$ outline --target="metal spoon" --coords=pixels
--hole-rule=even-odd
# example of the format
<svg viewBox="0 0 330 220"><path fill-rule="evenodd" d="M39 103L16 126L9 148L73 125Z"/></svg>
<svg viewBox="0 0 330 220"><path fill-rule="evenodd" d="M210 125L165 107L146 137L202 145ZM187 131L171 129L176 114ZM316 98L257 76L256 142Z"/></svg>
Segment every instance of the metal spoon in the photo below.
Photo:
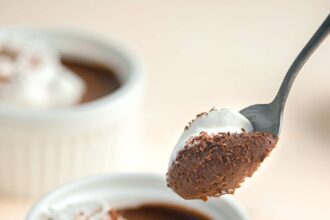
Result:
<svg viewBox="0 0 330 220"><path fill-rule="evenodd" d="M302 67L308 59L330 32L330 13L321 25L293 62L285 76L280 88L276 96L272 102L268 104L258 104L250 106L241 110L240 113L250 120L254 127L255 131L269 132L276 136L279 136L284 107L292 85L294 80Z"/></svg>

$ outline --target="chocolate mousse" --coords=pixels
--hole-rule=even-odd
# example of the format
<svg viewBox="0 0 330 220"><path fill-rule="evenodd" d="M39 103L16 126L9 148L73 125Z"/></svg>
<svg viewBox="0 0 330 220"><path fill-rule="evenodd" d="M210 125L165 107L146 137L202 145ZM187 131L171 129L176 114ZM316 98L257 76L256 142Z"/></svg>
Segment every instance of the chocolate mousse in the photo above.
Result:
<svg viewBox="0 0 330 220"><path fill-rule="evenodd" d="M184 149L180 151L175 159L172 163L167 174L167 178L168 186L172 188L177 194L186 199L198 199L207 200L208 197L216 196L220 196L224 194L233 194L246 177L251 177L263 161L269 154L276 145L278 138L269 133L259 132L244 132L240 133L223 133L209 134L201 131L200 135L190 138L186 143Z"/></svg>
<svg viewBox="0 0 330 220"><path fill-rule="evenodd" d="M62 56L60 52L53 48L43 42L28 40L14 40L10 38L0 38L0 106L9 107L44 109L59 108L81 104L99 99L117 90L121 85L118 75L108 63L103 63L93 59L83 59L79 57L79 54Z"/></svg>
<svg viewBox="0 0 330 220"><path fill-rule="evenodd" d="M61 60L62 64L76 74L84 81L85 85L85 91L80 101L80 104L96 100L110 94L116 90L120 87L120 82L114 70L106 65L101 63L102 62L97 62L89 60L85 60L77 58L67 57L62 57Z"/></svg>

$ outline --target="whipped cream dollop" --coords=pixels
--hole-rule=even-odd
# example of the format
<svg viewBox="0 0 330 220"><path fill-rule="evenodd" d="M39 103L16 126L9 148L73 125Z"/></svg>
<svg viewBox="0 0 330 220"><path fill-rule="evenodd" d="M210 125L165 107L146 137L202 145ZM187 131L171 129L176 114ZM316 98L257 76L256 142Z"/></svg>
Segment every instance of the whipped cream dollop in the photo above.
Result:
<svg viewBox="0 0 330 220"><path fill-rule="evenodd" d="M115 212L105 201L104 203L98 202L89 203L72 205L66 207L60 210L55 210L51 208L50 207L48 213L46 213L42 214L40 220L126 220L125 218L116 213Z"/></svg>
<svg viewBox="0 0 330 220"><path fill-rule="evenodd" d="M185 129L178 141L172 152L169 164L170 167L172 163L176 159L178 152L184 149L186 143L189 139L194 137L200 135L201 132L205 132L209 134L216 134L222 132L239 133L244 131L249 132L254 131L253 126L249 120L244 116L238 112L233 110L227 109L221 109L219 110L213 109L208 112L203 113L198 115Z"/></svg>
<svg viewBox="0 0 330 220"><path fill-rule="evenodd" d="M85 85L82 79L61 64L60 54L52 48L50 48L40 42L36 42L32 40L27 40L17 39L7 36L0 36L0 106L26 107L39 109L60 107L72 105L79 103L85 90Z"/></svg>

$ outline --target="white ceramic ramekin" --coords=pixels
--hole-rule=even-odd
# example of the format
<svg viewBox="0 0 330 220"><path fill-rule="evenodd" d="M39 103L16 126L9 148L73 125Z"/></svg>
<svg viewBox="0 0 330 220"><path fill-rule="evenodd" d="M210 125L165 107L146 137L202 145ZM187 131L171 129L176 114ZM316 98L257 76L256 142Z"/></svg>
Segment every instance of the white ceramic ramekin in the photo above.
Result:
<svg viewBox="0 0 330 220"><path fill-rule="evenodd" d="M160 203L178 205L198 211L207 215L212 219L219 220L248 220L250 219L245 209L241 206L230 196L224 196L220 198L211 199L207 202L200 201L184 200L176 195L166 186L165 177L149 174L123 174L119 175L110 175L86 177L72 182L62 186L50 193L34 205L27 215L25 220L38 220L43 213L48 213L50 209L56 212L70 205L77 206L91 202L105 202L114 208L129 207L145 203Z"/></svg>
<svg viewBox="0 0 330 220"><path fill-rule="evenodd" d="M111 171L116 168L117 158L122 158L124 150L131 147L130 143L134 142L134 136L137 132L134 128L137 109L143 85L143 76L141 66L135 57L116 43L105 40L100 40L78 32L21 28L5 28L0 30L0 34L6 33L27 39L40 40L58 49L61 54L98 61L110 66L115 69L122 83L119 89L105 97L83 105L55 110L39 111L28 109L8 109L0 108L0 193L5 194L25 196L35 196L45 192L57 185L77 177Z"/></svg>

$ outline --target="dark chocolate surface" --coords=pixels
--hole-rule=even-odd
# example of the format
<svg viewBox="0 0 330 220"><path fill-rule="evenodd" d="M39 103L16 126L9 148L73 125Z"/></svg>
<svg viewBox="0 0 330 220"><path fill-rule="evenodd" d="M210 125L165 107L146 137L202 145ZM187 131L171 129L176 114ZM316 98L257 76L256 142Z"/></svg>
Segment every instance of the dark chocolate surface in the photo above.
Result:
<svg viewBox="0 0 330 220"><path fill-rule="evenodd" d="M199 212L190 209L186 209L186 208L173 205L163 204L145 204L135 208L130 208L119 210L118 209L118 213L124 217L129 220L210 220L210 218L203 214Z"/></svg>
<svg viewBox="0 0 330 220"><path fill-rule="evenodd" d="M61 57L62 64L78 75L85 83L86 87L86 91L82 98L81 103L89 102L103 97L115 91L120 87L120 83L118 78L113 70L107 66L100 63L88 61L80 60L79 58L75 59L76 58Z"/></svg>

